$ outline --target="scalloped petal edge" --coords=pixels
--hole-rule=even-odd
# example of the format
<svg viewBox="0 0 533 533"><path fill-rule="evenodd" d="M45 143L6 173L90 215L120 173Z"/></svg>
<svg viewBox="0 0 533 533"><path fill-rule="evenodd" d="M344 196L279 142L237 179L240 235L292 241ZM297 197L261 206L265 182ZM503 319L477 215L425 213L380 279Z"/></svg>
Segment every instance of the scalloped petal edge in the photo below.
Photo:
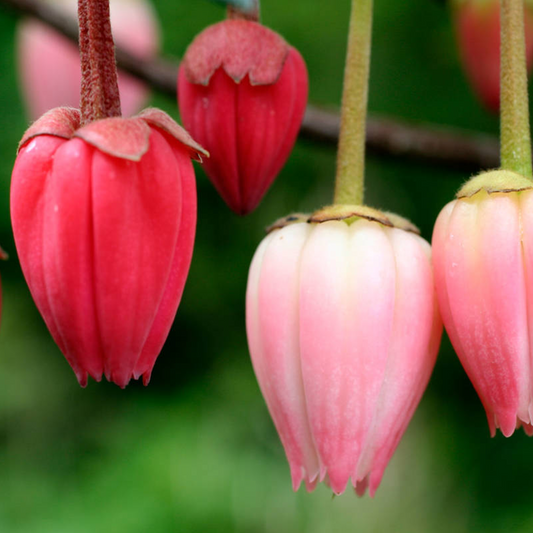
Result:
<svg viewBox="0 0 533 533"><path fill-rule="evenodd" d="M227 75L238 83L248 74L251 85L270 85L277 82L291 48L281 36L272 30L256 22L241 20L226 20L208 27L199 34L188 47L183 60L185 74L189 82L196 84L207 85L215 71L219 68L223 68Z"/></svg>
<svg viewBox="0 0 533 533"><path fill-rule="evenodd" d="M492 170L480 174L472 178L463 185L456 194L457 199L464 198L469 198L473 196L477 193L483 190L489 194L517 192L532 189L533 187L533 181L517 173L506 170Z"/></svg>
<svg viewBox="0 0 533 533"><path fill-rule="evenodd" d="M191 158L201 162L202 156L209 157L209 153L192 138L185 129L180 126L164 111L154 108L148 108L132 118L113 117L95 121L80 128L81 115L79 110L66 107L61 107L50 110L32 124L25 132L19 144L18 151L30 140L40 135L49 135L66 139L79 138L106 154L119 158L138 162L149 149L150 126L156 127L174 138L188 149Z"/></svg>
<svg viewBox="0 0 533 533"><path fill-rule="evenodd" d="M132 161L139 161L149 148L150 127L146 122L139 118L133 118L125 119L117 117L113 117L95 121L77 130L73 136L82 139L102 152L115 157Z"/></svg>
<svg viewBox="0 0 533 533"><path fill-rule="evenodd" d="M25 132L18 146L17 152L29 141L34 138L41 135L50 135L66 139L71 139L80 125L80 110L67 107L60 107L49 110L32 124Z"/></svg>
<svg viewBox="0 0 533 533"><path fill-rule="evenodd" d="M161 110L156 108L147 108L134 117L141 119L147 123L161 129L186 146L189 150L191 158L200 162L202 161L202 156L209 157L209 152L196 142L184 128L175 122L168 114Z"/></svg>
<svg viewBox="0 0 533 533"><path fill-rule="evenodd" d="M396 214L388 212L384 212L364 205L333 205L327 206L313 213L307 221L311 223L321 223L332 220L343 221L349 224L360 218L377 222L388 227L392 227L420 235L420 230L408 220Z"/></svg>

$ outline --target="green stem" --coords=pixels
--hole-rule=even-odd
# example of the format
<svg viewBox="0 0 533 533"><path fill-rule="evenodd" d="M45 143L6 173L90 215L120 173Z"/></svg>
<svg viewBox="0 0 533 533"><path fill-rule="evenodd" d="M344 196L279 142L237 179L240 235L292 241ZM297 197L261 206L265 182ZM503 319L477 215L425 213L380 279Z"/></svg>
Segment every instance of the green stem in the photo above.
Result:
<svg viewBox="0 0 533 533"><path fill-rule="evenodd" d="M352 0L350 23L342 102L341 125L337 158L337 167L334 204L362 204L364 195L364 181L366 122L371 44L373 0Z"/></svg>
<svg viewBox="0 0 533 533"><path fill-rule="evenodd" d="M523 0L502 0L501 7L501 91L500 102L501 124L501 165L503 169L513 171L529 178L533 178L529 118L524 22L524 9Z"/></svg>

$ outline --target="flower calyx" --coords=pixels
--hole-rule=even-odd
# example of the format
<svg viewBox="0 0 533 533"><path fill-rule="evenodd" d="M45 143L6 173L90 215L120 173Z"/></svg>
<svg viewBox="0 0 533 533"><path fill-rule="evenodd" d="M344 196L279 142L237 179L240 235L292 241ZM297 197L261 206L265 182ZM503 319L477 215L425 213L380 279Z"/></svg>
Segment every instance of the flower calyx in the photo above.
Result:
<svg viewBox="0 0 533 533"><path fill-rule="evenodd" d="M187 80L191 83L207 86L215 71L221 67L237 84L248 74L251 85L270 85L276 83L281 73L290 50L288 43L277 33L258 23L247 20L237 19L232 19L220 22L207 28L197 36L188 48L183 60L184 70Z"/></svg>
<svg viewBox="0 0 533 533"><path fill-rule="evenodd" d="M525 191L533 188L533 182L529 179L522 175L508 170L492 170L480 174L472 178L461 187L455 196L459 199L464 198L471 198L480 191L484 191L489 194L498 193L505 193Z"/></svg>
<svg viewBox="0 0 533 533"><path fill-rule="evenodd" d="M272 224L265 229L267 234L273 231L293 224L305 222L312 224L318 224L330 221L343 221L349 225L361 218L371 221L377 222L388 227L392 227L420 235L420 230L408 220L400 216L393 213L382 211L363 205L350 205L336 204L319 209L310 215L303 213L294 213L278 219Z"/></svg>
<svg viewBox="0 0 533 533"><path fill-rule="evenodd" d="M348 225L361 218L377 222L385 226L392 227L417 234L420 234L419 229L408 220L396 214L378 210L365 205L351 205L338 204L327 206L313 213L307 222L314 223L320 223L332 220L345 221Z"/></svg>
<svg viewBox="0 0 533 533"><path fill-rule="evenodd" d="M68 139L76 137L82 139L102 152L115 157L132 161L139 161L149 148L150 126L154 126L176 139L188 148L191 158L201 162L202 156L209 157L209 153L191 138L185 129L180 126L168 115L159 109L149 108L131 118L114 117L97 120L81 127L81 118L79 110L65 107L61 107L50 110L30 126L23 136L19 145L18 151L32 139L38 136L47 135Z"/></svg>

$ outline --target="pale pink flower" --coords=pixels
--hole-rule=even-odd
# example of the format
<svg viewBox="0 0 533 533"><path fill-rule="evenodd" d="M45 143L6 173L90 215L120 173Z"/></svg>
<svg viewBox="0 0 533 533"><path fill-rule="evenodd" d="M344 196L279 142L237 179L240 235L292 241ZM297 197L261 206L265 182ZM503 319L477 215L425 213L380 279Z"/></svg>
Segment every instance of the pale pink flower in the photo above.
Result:
<svg viewBox="0 0 533 533"><path fill-rule="evenodd" d="M49 27L33 19L26 19L19 25L17 39L19 72L22 90L30 118L34 120L52 108L64 106L78 108L80 99L81 70L78 50L76 45ZM143 59L151 59L157 55L159 48L159 28L152 5L144 0L111 0L110 5L113 36L116 43L129 52ZM141 110L149 96L149 91L145 84L128 74L119 71L119 84L122 112L123 116L130 116ZM50 3L63 9L74 17L76 13L76 0L56 0Z"/></svg>
<svg viewBox="0 0 533 533"><path fill-rule="evenodd" d="M256 252L250 269L247 293L247 333L252 360L258 381L288 457L294 490L304 481L309 491L324 479L335 493L342 493L350 479L358 494L363 494L368 486L373 495L428 382L438 350L442 328L436 305L429 244L415 234L360 218L350 225L340 221L330 221L319 224L297 223L272 231L263 241Z"/></svg>
<svg viewBox="0 0 533 533"><path fill-rule="evenodd" d="M444 323L452 343L485 408L492 436L499 427L505 436L509 436L521 425L529 435L533 434L533 414L531 368L533 343L533 190L489 194L482 190L470 197L455 200L444 207L436 222L433 239L435 278L438 297Z"/></svg>

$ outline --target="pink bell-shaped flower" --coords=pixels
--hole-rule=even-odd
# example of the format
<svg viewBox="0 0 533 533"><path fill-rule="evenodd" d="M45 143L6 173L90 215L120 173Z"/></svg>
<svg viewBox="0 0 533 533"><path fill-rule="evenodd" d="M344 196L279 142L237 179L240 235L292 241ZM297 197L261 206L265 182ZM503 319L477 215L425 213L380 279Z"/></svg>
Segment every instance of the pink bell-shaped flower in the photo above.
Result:
<svg viewBox="0 0 533 533"><path fill-rule="evenodd" d="M531 371L533 358L533 192L529 179L508 171L493 171L474 178L459 193L458 198L444 207L437 220L433 236L433 256L437 294L444 324L457 354L485 407L492 436L499 427L505 436L510 436L518 426L523 426L527 434L533 435L533 409Z"/></svg>
<svg viewBox="0 0 533 533"><path fill-rule="evenodd" d="M133 118L104 118L80 127L80 112L74 109L58 108L47 113L28 130L22 139L12 177L11 210L14 235L21 266L33 297L54 339L72 367L81 385L86 386L88 374L98 381L103 376L124 388L132 377L148 383L154 363L166 339L182 295L193 251L196 219L196 189L191 157L199 158L204 151L163 111L150 109Z"/></svg>
<svg viewBox="0 0 533 533"><path fill-rule="evenodd" d="M306 66L299 52L288 44L275 32L255 22L244 20L227 20L209 27L197 36L186 52L178 74L178 94L180 113L185 127L210 153L210 159L203 164L205 171L224 200L234 212L243 215L255 209L281 169L290 154L302 121L307 101L308 85Z"/></svg>
<svg viewBox="0 0 533 533"><path fill-rule="evenodd" d="M34 120L52 108L64 106L78 108L80 101L80 86L81 80L79 51L76 45L54 30L40 22L28 18L20 23L17 36L19 72L22 90L30 118ZM159 49L159 28L153 8L147 0L111 0L110 6L113 34L119 46L140 58L148 60L156 56ZM149 96L149 91L145 84L127 73L119 71L119 86L122 109L125 116L130 116L140 111L144 106ZM54 4L75 16L77 4L75 0L53 0Z"/></svg>
<svg viewBox="0 0 533 533"><path fill-rule="evenodd" d="M299 222L297 216L286 218L297 222L279 226L268 234L256 251L249 273L246 307L248 341L255 373L290 463L293 487L296 491L303 480L310 491L323 479L338 494L343 492L350 479L358 494L363 494L368 486L371 496L376 492L384 471L408 424L427 384L434 365L442 330L435 298L429 244L411 231L414 227L399 217L360 207L345 214L341 218L359 217L352 223L331 220L320 223Z"/></svg>
<svg viewBox="0 0 533 533"><path fill-rule="evenodd" d="M498 114L500 102L500 0L451 0L453 11L452 15L455 27L461 60L466 74L475 93L488 110ZM532 0L525 0L525 26L527 66L529 71L533 65L533 4Z"/></svg>

